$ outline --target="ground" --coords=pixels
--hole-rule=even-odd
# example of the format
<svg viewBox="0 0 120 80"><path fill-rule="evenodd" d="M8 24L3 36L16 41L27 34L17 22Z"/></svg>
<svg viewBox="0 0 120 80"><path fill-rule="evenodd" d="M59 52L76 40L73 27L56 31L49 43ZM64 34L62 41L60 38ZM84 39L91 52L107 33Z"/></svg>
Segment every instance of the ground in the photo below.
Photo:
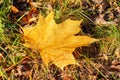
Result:
<svg viewBox="0 0 120 80"><path fill-rule="evenodd" d="M119 80L120 78L120 4L119 0L16 0L0 0L0 80ZM78 47L73 53L74 56L79 65L73 65L73 64L66 66L62 71L60 68L53 64L51 64L47 67L44 63L39 52L39 51L28 48L23 45L24 41L20 38L24 35L21 29L23 27L28 27L32 25L36 25L38 19L38 15L39 13L43 15L43 16L47 16L52 9L55 13L54 18L56 22L58 24L69 18L70 19L74 20L78 20L83 19L82 26L81 25L82 31L82 33L78 33L77 35L85 35L99 39L99 41L94 43L89 46L85 47Z"/></svg>

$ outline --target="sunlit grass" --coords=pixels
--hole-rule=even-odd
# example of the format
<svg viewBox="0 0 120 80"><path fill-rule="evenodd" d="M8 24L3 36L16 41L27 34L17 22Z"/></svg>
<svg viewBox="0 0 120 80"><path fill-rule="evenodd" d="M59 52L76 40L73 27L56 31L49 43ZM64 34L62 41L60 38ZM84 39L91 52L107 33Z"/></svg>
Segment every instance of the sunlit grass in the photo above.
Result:
<svg viewBox="0 0 120 80"><path fill-rule="evenodd" d="M102 54L103 53L107 53L108 55L108 53L112 54L115 48L120 47L120 28L114 25L110 25L112 26L97 26L95 30L96 33L94 34L96 37L101 39L101 41L99 42Z"/></svg>

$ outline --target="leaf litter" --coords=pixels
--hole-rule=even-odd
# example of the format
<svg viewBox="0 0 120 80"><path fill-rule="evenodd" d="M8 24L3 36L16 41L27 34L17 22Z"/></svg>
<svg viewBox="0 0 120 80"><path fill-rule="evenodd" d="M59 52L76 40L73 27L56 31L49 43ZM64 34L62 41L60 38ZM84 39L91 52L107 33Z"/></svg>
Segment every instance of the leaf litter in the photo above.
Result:
<svg viewBox="0 0 120 80"><path fill-rule="evenodd" d="M112 54L114 58L111 58L111 54L107 53L108 54L100 53L100 47L98 43L87 47L83 47L76 49L73 53L74 59L76 59L78 61L79 65L69 65L65 67L64 68L62 72L59 67L58 67L53 64L48 66L48 68L46 67L42 61L41 55L35 50L30 50L32 51L32 55L31 55L28 50L26 56L29 56L32 60L33 61L26 59L22 61L22 59L19 64L13 65L15 66L7 69L10 69L7 73L12 75L7 75L9 76L13 76L13 74L15 78L21 80L21 79L24 80L30 79L32 75L33 80L41 79L48 80L48 79L53 80L74 80L78 79L84 80L84 79L88 80L92 80L103 79L103 80L107 79L111 79L115 80L120 78L119 69L119 47L118 47L114 50ZM83 10L90 12L90 15L86 15L91 18L90 19L94 21L95 25L96 23L96 22L99 18L99 23L96 24L99 25L108 26L112 24L111 21L116 25L117 24L118 26L119 20L119 6L116 7L116 0L112 2L112 0L109 1L111 2L107 2L107 0L93 0L89 1L85 0L83 0L81 1L84 9ZM29 17L33 12L32 13L28 11L25 10L25 7L24 10L19 12L14 16L12 14L12 18L13 16L15 20L14 21L21 17L21 15L28 13L26 14L28 15L23 16L23 20L22 17L19 22L21 25L26 27L31 26L31 22L29 24L29 19L33 18L32 17L36 19L32 21L34 23L32 26L36 24L38 23L37 22L38 17L34 16L30 17ZM33 6L38 8L39 7L44 13L44 9L42 7L43 5L41 1L37 6L37 4L33 4ZM92 30L87 28L91 27L89 23L85 30L83 31L88 33L85 34L90 35ZM57 1L52 2L52 0L51 1L51 3L47 2L46 1L45 5L51 5L53 8L55 3L56 5ZM74 1L67 6L69 7L72 3L72 8L76 8L79 6L79 2L78 4L74 4ZM4 59L5 55L3 55L4 53L3 51L1 59ZM61 6L63 2L62 0L61 0L60 1ZM26 5L30 4L27 2L25 2ZM91 15L91 11L94 12L96 13L94 14L93 12ZM81 25L83 30L84 26ZM62 12L62 16L66 16L63 14ZM22 24L22 22L25 22L25 24ZM34 58L33 55L36 55ZM48 10L47 15L49 12ZM33 1L31 0L30 0L31 2ZM114 8L111 7L114 6ZM18 14L20 14L20 15L16 15ZM102 15L102 17L99 16ZM69 15L68 19L70 17ZM84 2L84 6L83 4ZM92 34L94 34L93 32ZM5 74L4 76L6 76ZM35 14L36 16L36 13ZM27 19L24 19L25 18ZM83 21L84 23L84 20ZM93 24L92 25L93 27ZM6 66L6 63L5 64Z"/></svg>

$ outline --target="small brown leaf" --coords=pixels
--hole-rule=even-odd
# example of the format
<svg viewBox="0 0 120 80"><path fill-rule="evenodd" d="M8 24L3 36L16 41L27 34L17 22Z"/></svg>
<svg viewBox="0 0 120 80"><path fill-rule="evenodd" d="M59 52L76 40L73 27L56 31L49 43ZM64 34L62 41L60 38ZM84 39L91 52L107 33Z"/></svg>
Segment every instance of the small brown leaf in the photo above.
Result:
<svg viewBox="0 0 120 80"><path fill-rule="evenodd" d="M15 13L19 12L19 11L16 7L12 5L11 8L12 12Z"/></svg>

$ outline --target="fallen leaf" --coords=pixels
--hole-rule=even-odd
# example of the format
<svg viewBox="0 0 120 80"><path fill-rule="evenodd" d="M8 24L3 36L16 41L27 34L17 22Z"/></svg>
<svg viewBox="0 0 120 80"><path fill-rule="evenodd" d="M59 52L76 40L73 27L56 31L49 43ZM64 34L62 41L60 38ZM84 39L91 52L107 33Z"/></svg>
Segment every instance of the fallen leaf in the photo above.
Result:
<svg viewBox="0 0 120 80"><path fill-rule="evenodd" d="M14 13L18 13L19 11L16 7L12 5L11 7L11 11Z"/></svg>
<svg viewBox="0 0 120 80"><path fill-rule="evenodd" d="M41 6L43 4L40 2L29 2L31 8L37 7L35 8L37 8Z"/></svg>
<svg viewBox="0 0 120 80"><path fill-rule="evenodd" d="M120 65L115 65L117 66L113 65L111 67L110 65L110 70L116 71L120 71Z"/></svg>
<svg viewBox="0 0 120 80"><path fill-rule="evenodd" d="M26 16L22 18L21 23L21 24L28 25L26 24L31 24L32 22L36 22L38 13L38 10L34 7L33 9L32 7Z"/></svg>
<svg viewBox="0 0 120 80"><path fill-rule="evenodd" d="M77 47L83 46L87 46L92 43L99 40L92 38L91 38L87 36L75 36L81 29L80 30L80 25L82 21L83 20L77 20L79 21L73 20L68 19L63 22L59 24L56 24L53 17L54 17L54 12L51 11L45 19L42 15L39 15L39 19L36 25L34 26L26 27L22 28L24 34L22 39L25 40L25 46L30 48L32 49L39 50L40 53L44 63L48 66L48 65L50 62L54 64L60 68L63 69L63 67L64 67L70 64L77 64L77 63L72 53L75 49Z"/></svg>
<svg viewBox="0 0 120 80"><path fill-rule="evenodd" d="M114 53L118 59L119 57L120 59L120 48L116 48L114 52Z"/></svg>
<svg viewBox="0 0 120 80"><path fill-rule="evenodd" d="M104 14L101 14L96 18L95 23L95 24L100 25L108 26L113 25L117 25L116 22L112 21L109 21L109 22L104 19Z"/></svg>
<svg viewBox="0 0 120 80"><path fill-rule="evenodd" d="M57 0L50 0L51 3L53 3Z"/></svg>

